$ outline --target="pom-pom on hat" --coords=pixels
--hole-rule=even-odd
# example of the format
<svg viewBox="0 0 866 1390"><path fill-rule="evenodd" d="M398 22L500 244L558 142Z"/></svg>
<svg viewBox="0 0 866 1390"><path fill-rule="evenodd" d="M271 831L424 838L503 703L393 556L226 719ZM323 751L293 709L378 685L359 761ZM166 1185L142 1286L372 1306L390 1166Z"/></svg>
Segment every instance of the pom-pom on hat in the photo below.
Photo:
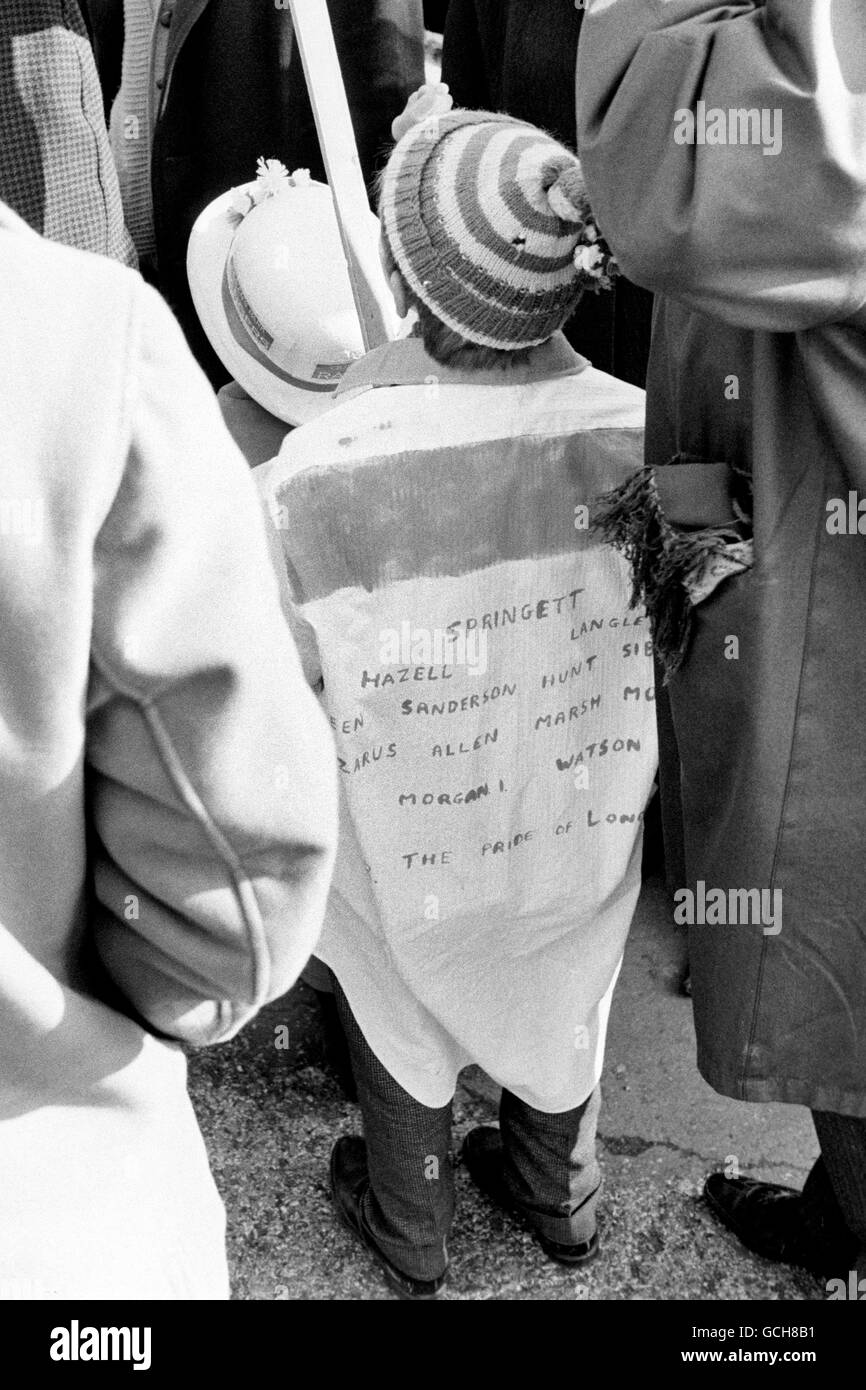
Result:
<svg viewBox="0 0 866 1390"><path fill-rule="evenodd" d="M598 239L586 198L579 158L540 129L500 114L460 110L432 116L412 127L398 142L383 173L380 214L384 235L394 261L412 292L444 323L470 342L497 349L517 350L543 343L567 321L589 284L596 289L605 257L600 247L591 267L579 252Z"/></svg>

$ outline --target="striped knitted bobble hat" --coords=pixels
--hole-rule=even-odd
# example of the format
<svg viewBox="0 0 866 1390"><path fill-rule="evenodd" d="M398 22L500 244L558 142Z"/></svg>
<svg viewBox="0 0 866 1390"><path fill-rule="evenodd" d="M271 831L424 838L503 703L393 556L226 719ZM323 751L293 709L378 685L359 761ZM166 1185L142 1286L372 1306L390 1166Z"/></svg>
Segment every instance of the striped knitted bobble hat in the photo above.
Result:
<svg viewBox="0 0 866 1390"><path fill-rule="evenodd" d="M581 298L585 284L573 259L588 212L580 163L571 151L537 128L501 114L461 110L428 118L409 130L395 146L382 178L380 217L387 245L408 286L438 319L471 343L503 350L518 350L543 343L566 322Z"/></svg>

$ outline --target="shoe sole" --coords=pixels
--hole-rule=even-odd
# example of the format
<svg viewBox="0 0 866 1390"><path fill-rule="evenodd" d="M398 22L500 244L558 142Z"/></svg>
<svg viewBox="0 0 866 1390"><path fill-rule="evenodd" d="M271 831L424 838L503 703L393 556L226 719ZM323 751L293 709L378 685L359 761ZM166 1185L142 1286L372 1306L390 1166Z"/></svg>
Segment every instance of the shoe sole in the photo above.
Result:
<svg viewBox="0 0 866 1390"><path fill-rule="evenodd" d="M600 1252L600 1245L599 1236L595 1236L589 1250L576 1256L572 1256L556 1253L547 1246L541 1236L536 1232L536 1238L546 1256L553 1261L567 1267L576 1268L592 1263L598 1256Z"/></svg>

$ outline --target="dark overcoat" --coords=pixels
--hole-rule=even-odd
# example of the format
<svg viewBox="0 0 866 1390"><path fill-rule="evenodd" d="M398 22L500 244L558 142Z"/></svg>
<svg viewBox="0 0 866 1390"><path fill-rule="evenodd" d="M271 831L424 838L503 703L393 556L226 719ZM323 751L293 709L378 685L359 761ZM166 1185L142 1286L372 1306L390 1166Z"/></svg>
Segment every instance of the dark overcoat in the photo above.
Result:
<svg viewBox="0 0 866 1390"><path fill-rule="evenodd" d="M817 1109L866 1117L866 745L859 720L866 679L866 499L866 393L866 9L860 0L778 0L720 5L709 0L609 0L585 21L577 82L581 152L596 213L627 274L658 293L648 389L647 463L654 468L654 523L642 535L656 555L640 582L656 609L656 630L671 636L670 612L684 597L665 566L681 541L685 553L724 527L754 541L754 567L727 579L692 610L685 657L669 686L680 755L689 886L781 893L780 930L762 920L692 927L691 949L699 1066L715 1089L739 1099L803 1103ZM639 526L630 533L632 552L641 557ZM752 109L766 125L740 122ZM720 501L719 474L727 476L726 502ZM695 116L692 144L684 111Z"/></svg>

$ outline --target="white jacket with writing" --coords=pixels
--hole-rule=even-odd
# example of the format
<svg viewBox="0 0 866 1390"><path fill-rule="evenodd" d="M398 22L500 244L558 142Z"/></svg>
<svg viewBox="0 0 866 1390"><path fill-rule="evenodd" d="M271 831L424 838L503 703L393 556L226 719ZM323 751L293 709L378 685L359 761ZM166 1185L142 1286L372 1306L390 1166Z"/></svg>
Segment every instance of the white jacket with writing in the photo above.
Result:
<svg viewBox="0 0 866 1390"><path fill-rule="evenodd" d="M652 662L648 626L630 609L626 566L589 530L594 499L641 466L644 393L591 368L559 335L508 371L463 374L436 366L416 338L383 347L350 369L331 412L288 436L277 459L257 470L286 562L286 602L312 684L319 685L337 742L342 798L341 845L319 956L333 969L374 1052L402 1086L425 1105L442 1106L452 1097L459 1068L471 1061L537 1109L555 1113L582 1103L599 1079L609 1004L639 888L643 815L657 766Z"/></svg>

